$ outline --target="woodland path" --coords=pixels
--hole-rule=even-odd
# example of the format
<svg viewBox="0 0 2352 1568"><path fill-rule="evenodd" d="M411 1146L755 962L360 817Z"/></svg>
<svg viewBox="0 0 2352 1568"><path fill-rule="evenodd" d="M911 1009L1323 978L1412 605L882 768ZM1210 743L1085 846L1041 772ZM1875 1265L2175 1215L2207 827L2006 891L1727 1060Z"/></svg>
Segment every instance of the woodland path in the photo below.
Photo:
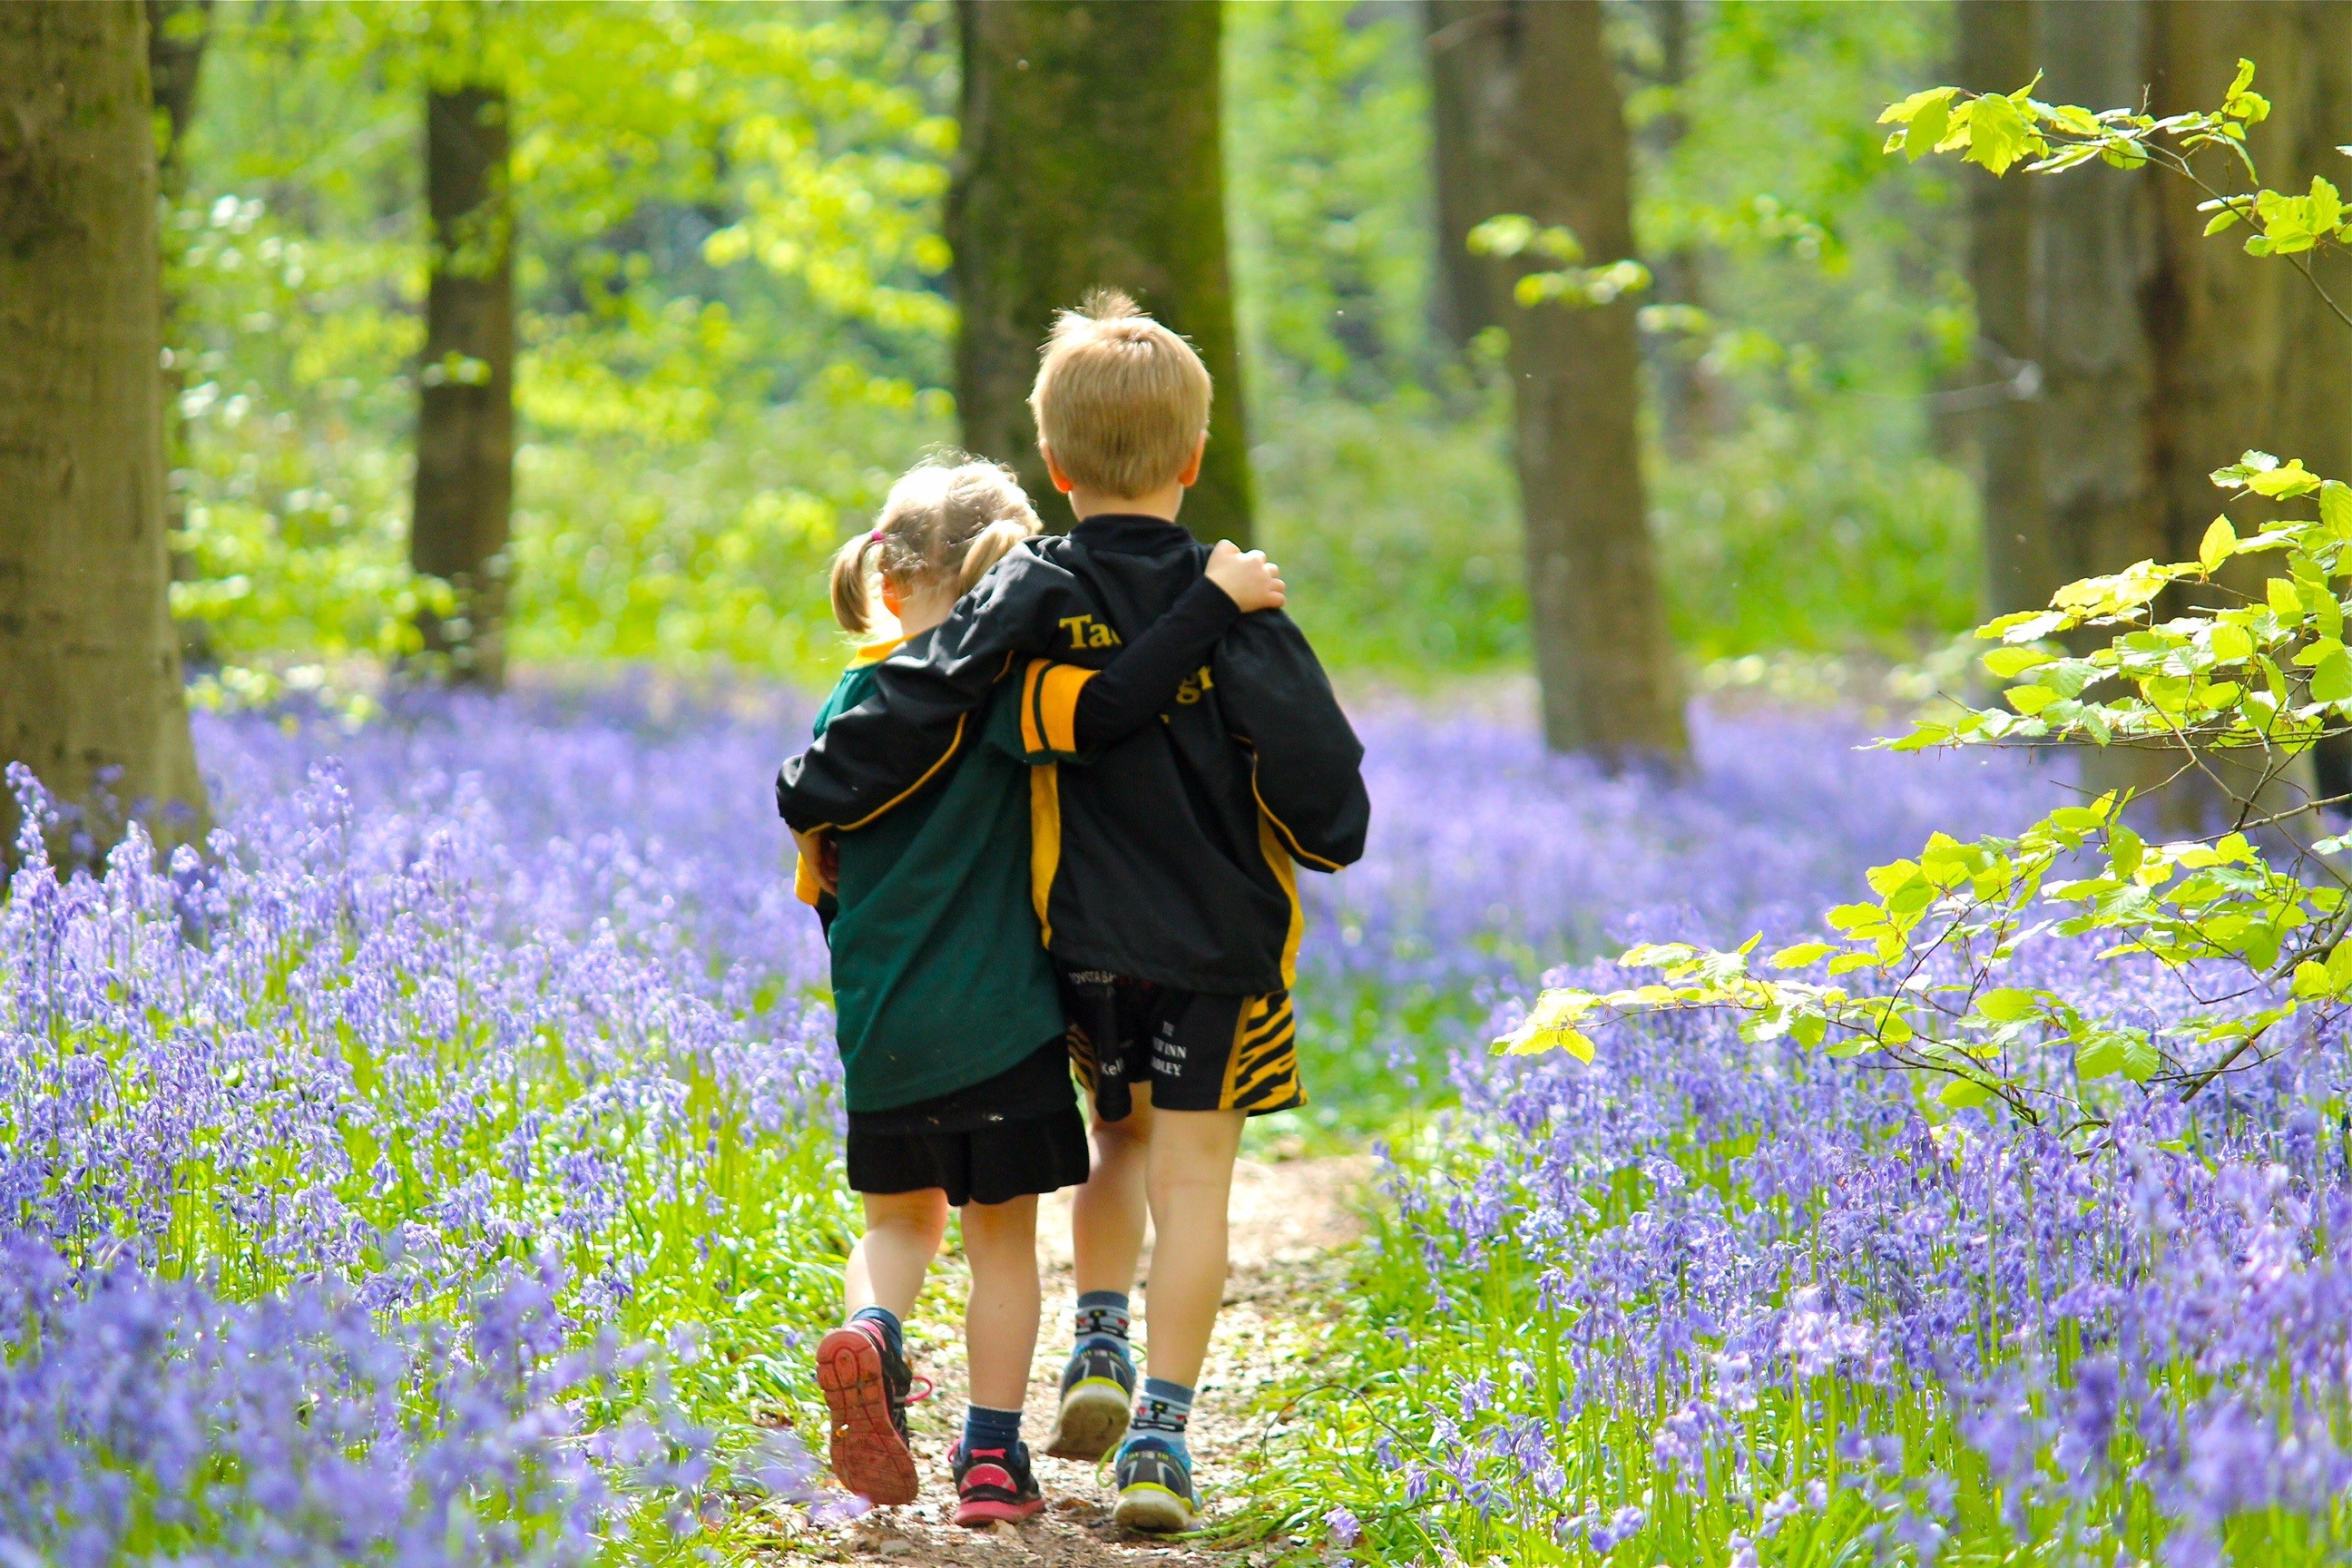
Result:
<svg viewBox="0 0 2352 1568"><path fill-rule="evenodd" d="M909 1349L919 1372L938 1380L937 1394L909 1411L924 1496L912 1507L882 1510L835 1529L803 1527L798 1509L773 1515L777 1543L756 1557L762 1568L851 1562L1095 1568L1242 1568L1274 1559L1283 1542L1173 1543L1121 1531L1110 1523L1108 1471L1040 1457L1036 1462L1048 1509L1035 1520L982 1533L947 1523L953 1493L946 1458L965 1404L960 1312L965 1282L960 1257L943 1259L909 1329ZM1340 1309L1348 1248L1361 1230L1357 1206L1371 1170L1369 1157L1348 1156L1238 1164L1231 1209L1233 1265L1190 1438L1203 1476L1211 1527L1232 1511L1218 1491L1259 1453L1269 1416L1256 1408L1261 1388L1286 1378L1316 1354L1323 1323ZM1040 1241L1045 1271L1045 1319L1031 1378L1024 1434L1036 1445L1051 1426L1072 1298L1067 1194L1041 1204Z"/></svg>

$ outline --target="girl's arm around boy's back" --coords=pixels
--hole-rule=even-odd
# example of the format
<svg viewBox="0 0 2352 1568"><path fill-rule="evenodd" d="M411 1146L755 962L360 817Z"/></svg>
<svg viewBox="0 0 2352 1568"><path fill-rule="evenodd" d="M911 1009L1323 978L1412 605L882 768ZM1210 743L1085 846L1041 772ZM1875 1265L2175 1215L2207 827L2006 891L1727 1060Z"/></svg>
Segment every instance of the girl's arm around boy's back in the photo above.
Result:
<svg viewBox="0 0 2352 1568"><path fill-rule="evenodd" d="M849 830L870 822L919 790L975 735L977 710L1021 654L1048 652L1057 618L1094 608L1073 574L1023 547L994 567L938 627L911 640L876 669L871 690L856 707L835 716L810 750L786 763L777 779L778 807L788 825L798 833Z"/></svg>

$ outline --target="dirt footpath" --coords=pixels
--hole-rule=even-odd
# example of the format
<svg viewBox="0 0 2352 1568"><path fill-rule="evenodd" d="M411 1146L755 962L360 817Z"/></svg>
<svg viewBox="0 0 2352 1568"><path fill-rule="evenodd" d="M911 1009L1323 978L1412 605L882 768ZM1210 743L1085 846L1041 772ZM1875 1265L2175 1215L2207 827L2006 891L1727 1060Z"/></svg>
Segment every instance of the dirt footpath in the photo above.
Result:
<svg viewBox="0 0 2352 1568"><path fill-rule="evenodd" d="M779 1508L762 1518L775 1532L755 1561L780 1568L852 1560L919 1564L1043 1564L1052 1568L1151 1564L1156 1568L1236 1568L1277 1555L1271 1543L1239 1542L1227 1549L1176 1544L1120 1531L1109 1522L1109 1470L1039 1457L1035 1463L1048 1509L1027 1523L976 1532L947 1522L954 1500L946 1453L959 1432L965 1398L960 1311L966 1281L960 1258L944 1259L908 1331L916 1371L937 1380L937 1394L909 1411L924 1497L911 1507L880 1510L841 1527L810 1528L798 1510ZM1342 1251L1359 1234L1354 1204L1370 1173L1370 1159L1360 1156L1263 1163L1244 1159L1237 1167L1231 1211L1233 1267L1190 1435L1212 1526L1233 1510L1218 1489L1259 1453L1266 1419L1255 1411L1259 1391L1315 1354L1320 1322L1337 1308L1345 1276ZM1031 1380L1024 1434L1034 1448L1051 1426L1072 1306L1067 1194L1056 1194L1040 1206L1041 1255L1045 1265L1045 1318Z"/></svg>

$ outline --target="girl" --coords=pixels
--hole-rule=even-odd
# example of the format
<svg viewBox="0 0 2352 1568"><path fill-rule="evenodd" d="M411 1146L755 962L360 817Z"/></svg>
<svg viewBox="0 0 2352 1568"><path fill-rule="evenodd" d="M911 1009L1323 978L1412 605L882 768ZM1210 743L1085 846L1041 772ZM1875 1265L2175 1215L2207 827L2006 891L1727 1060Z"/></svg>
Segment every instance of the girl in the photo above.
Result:
<svg viewBox="0 0 2352 1568"><path fill-rule="evenodd" d="M803 841L798 889L826 921L848 1116L846 1176L863 1199L868 1226L846 1264L847 1321L819 1344L816 1372L832 1415L832 1460L838 1479L878 1504L911 1503L918 1485L904 1415L914 1381L900 1331L956 1205L972 1279L965 1320L971 1401L953 1458L960 1524L1028 1517L1043 1506L1018 1430L1041 1306L1034 1241L1037 1194L1086 1181L1089 1149L1072 1089L1061 1007L1031 897L1030 779L1020 719L1021 679L1003 681L976 737L918 795L839 837ZM858 704L882 659L937 626L992 564L1039 530L1035 515L1010 471L992 464L961 459L926 462L894 485L874 529L836 553L831 583L835 616L853 636L874 630L876 589L900 635L862 648L815 719L816 733ZM1283 604L1281 578L1260 552L1244 553L1220 544L1201 584L1102 670L1079 673L1071 761L1118 739L1166 709L1235 615Z"/></svg>

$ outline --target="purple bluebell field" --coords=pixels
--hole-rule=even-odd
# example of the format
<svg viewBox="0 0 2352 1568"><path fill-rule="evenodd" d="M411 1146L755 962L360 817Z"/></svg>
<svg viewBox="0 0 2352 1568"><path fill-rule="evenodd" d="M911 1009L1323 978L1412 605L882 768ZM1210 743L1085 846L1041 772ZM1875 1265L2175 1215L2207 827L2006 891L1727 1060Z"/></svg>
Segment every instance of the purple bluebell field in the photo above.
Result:
<svg viewBox="0 0 2352 1568"><path fill-rule="evenodd" d="M61 875L30 835L0 922L0 1545L58 1563L656 1561L756 1488L803 1489L805 1466L769 1433L814 1410L801 1347L834 1314L853 1210L840 1186L824 949L795 902L768 780L806 722L796 704L751 691L682 704L611 690L425 703L355 730L299 712L204 720L199 739L222 823L209 846L157 861L136 834L95 875ZM1586 965L1623 940L1791 938L1934 829L1981 833L2028 821L2061 784L2052 762L1870 753L1852 722L1772 711L1696 714L1698 766L1685 778L1602 777L1510 724L1395 707L1362 715L1377 818L1365 862L1336 879L1303 878L1315 923L1300 966L1318 1137L1383 1137L1382 1210L1345 1325L1251 1493L1319 1550L1363 1563L1930 1563L2033 1551L2047 1563L2336 1561L2352 1537L2336 1500L2352 1481L2352 1279L2335 1258L2352 1214L2340 1069L2317 1053L2181 1107L2126 1104L2111 1142L2089 1157L1972 1115L1931 1131L1901 1079L1862 1061L1740 1044L1727 1022L1662 1019L1606 1034L1593 1065L1488 1050L1550 968Z"/></svg>
<svg viewBox="0 0 2352 1568"><path fill-rule="evenodd" d="M2092 1153L1971 1113L1931 1128L1901 1075L1790 1046L1743 1044L1728 1018L1684 1015L1611 1028L1594 1063L1453 1050L1450 1106L1395 1127L1384 1150L1385 1215L1364 1260L1341 1375L1301 1388L1287 1477L1265 1484L1266 1502L1356 1562L1796 1564L1832 1562L2324 1563L2352 1548L2352 1278L2339 1259L2352 1215L2352 1149L2338 1042L2323 1041L2195 1100L2118 1099L2116 1123ZM1864 866L1914 851L1933 826L1963 835L2021 826L2066 782L2048 759L1858 755L1833 720L1705 719L1697 778L1668 789L1601 778L1491 730L1377 722L1378 842L1331 900L1339 940L1318 954L1345 975L1378 969L1381 946L1410 953L1406 973L1483 988L1490 1037L1524 1016L1527 965L1615 940L1786 941L1815 931L1820 910L1856 895ZM2160 1005L2160 994L2129 994L2087 949L2059 951L2038 981L2116 1011ZM1552 980L1618 985L1604 966L1573 963Z"/></svg>
<svg viewBox="0 0 2352 1568"><path fill-rule="evenodd" d="M604 1551L688 1504L714 1454L811 1396L796 1331L834 1312L850 1209L835 1178L835 1078L821 939L791 891L766 784L782 744L782 721L654 722L646 703L604 697L569 712L557 703L446 703L357 731L290 715L203 722L199 740L222 818L204 854L184 847L160 864L136 828L97 875L60 876L30 830L0 924L0 1224L62 1268L7 1304L12 1378L0 1437L26 1486L0 1487L0 1534L78 1564L225 1551L235 1561L541 1561ZM316 1403L311 1419L289 1419L289 1379ZM11 780L39 821L37 784Z"/></svg>

